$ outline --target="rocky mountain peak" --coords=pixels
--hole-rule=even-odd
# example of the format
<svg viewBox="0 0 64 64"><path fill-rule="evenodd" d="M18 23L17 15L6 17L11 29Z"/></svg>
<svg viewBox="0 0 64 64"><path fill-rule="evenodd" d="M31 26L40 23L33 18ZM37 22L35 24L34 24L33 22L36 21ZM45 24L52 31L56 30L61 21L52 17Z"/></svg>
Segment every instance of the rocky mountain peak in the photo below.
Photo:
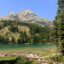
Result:
<svg viewBox="0 0 64 64"><path fill-rule="evenodd" d="M15 13L14 12L10 12L9 15L10 16L11 15L15 15Z"/></svg>
<svg viewBox="0 0 64 64"><path fill-rule="evenodd" d="M27 14L27 13L32 14L33 13L32 10L26 10L22 11L22 13Z"/></svg>
<svg viewBox="0 0 64 64"><path fill-rule="evenodd" d="M26 10L18 14L19 18L23 20L23 21L34 20L37 18L37 15L30 10Z"/></svg>

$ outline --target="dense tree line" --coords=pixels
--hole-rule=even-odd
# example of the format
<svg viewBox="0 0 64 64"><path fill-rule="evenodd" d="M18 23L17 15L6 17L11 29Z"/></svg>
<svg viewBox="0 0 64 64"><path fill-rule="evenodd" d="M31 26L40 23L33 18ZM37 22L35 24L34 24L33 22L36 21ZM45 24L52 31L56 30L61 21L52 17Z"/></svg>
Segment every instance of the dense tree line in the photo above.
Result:
<svg viewBox="0 0 64 64"><path fill-rule="evenodd" d="M51 28L47 26L45 26L43 27L37 24L33 23L29 23L16 21L7 20L9 21L5 20L1 20L3 21L0 21L0 43L9 44L16 44L14 43L19 44L30 43L34 44L41 43L48 43L52 42L53 38L52 39L53 33L52 28Z"/></svg>
<svg viewBox="0 0 64 64"><path fill-rule="evenodd" d="M55 35L55 38L57 45L64 56L64 0L58 0L58 8L57 15L54 22L55 26L54 30L55 28L55 33L54 31Z"/></svg>

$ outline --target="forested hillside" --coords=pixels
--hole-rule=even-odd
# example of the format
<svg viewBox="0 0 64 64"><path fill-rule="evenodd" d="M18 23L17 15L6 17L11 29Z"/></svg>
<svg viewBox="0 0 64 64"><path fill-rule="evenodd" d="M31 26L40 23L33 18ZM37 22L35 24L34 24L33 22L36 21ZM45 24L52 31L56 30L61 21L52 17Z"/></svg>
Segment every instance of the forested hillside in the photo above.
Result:
<svg viewBox="0 0 64 64"><path fill-rule="evenodd" d="M54 39L51 37L53 35L52 33L53 33L50 27L46 26L46 25L43 27L37 24L33 23L28 23L16 21L6 20L1 20L0 23L0 43L9 44L16 44L14 43L18 44L31 43L35 43L33 44L40 43L47 43L52 42L50 41ZM50 36L51 38L50 40ZM51 34L52 34L52 35L51 35Z"/></svg>

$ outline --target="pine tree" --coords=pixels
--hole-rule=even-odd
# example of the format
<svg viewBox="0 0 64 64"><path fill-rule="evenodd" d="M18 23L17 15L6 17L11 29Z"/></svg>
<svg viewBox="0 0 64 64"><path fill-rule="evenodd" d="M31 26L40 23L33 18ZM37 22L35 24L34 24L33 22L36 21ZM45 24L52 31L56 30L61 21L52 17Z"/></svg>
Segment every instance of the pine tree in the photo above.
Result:
<svg viewBox="0 0 64 64"><path fill-rule="evenodd" d="M56 41L58 45L58 47L60 47L61 52L64 56L64 0L58 0L58 8L57 15L54 22L55 26L55 35Z"/></svg>

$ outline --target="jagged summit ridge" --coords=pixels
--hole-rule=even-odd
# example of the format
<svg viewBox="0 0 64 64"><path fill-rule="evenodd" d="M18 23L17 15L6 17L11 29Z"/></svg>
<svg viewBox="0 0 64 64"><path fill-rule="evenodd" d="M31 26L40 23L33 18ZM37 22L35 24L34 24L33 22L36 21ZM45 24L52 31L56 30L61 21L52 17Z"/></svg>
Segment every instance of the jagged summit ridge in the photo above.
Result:
<svg viewBox="0 0 64 64"><path fill-rule="evenodd" d="M26 10L24 11L23 11L19 13L10 12L8 16L5 16L0 19L7 20L13 20L24 21L35 20L39 17L37 15L30 10Z"/></svg>
<svg viewBox="0 0 64 64"><path fill-rule="evenodd" d="M26 10L18 14L18 17L22 20L24 21L35 20L39 17L38 16L30 10Z"/></svg>

